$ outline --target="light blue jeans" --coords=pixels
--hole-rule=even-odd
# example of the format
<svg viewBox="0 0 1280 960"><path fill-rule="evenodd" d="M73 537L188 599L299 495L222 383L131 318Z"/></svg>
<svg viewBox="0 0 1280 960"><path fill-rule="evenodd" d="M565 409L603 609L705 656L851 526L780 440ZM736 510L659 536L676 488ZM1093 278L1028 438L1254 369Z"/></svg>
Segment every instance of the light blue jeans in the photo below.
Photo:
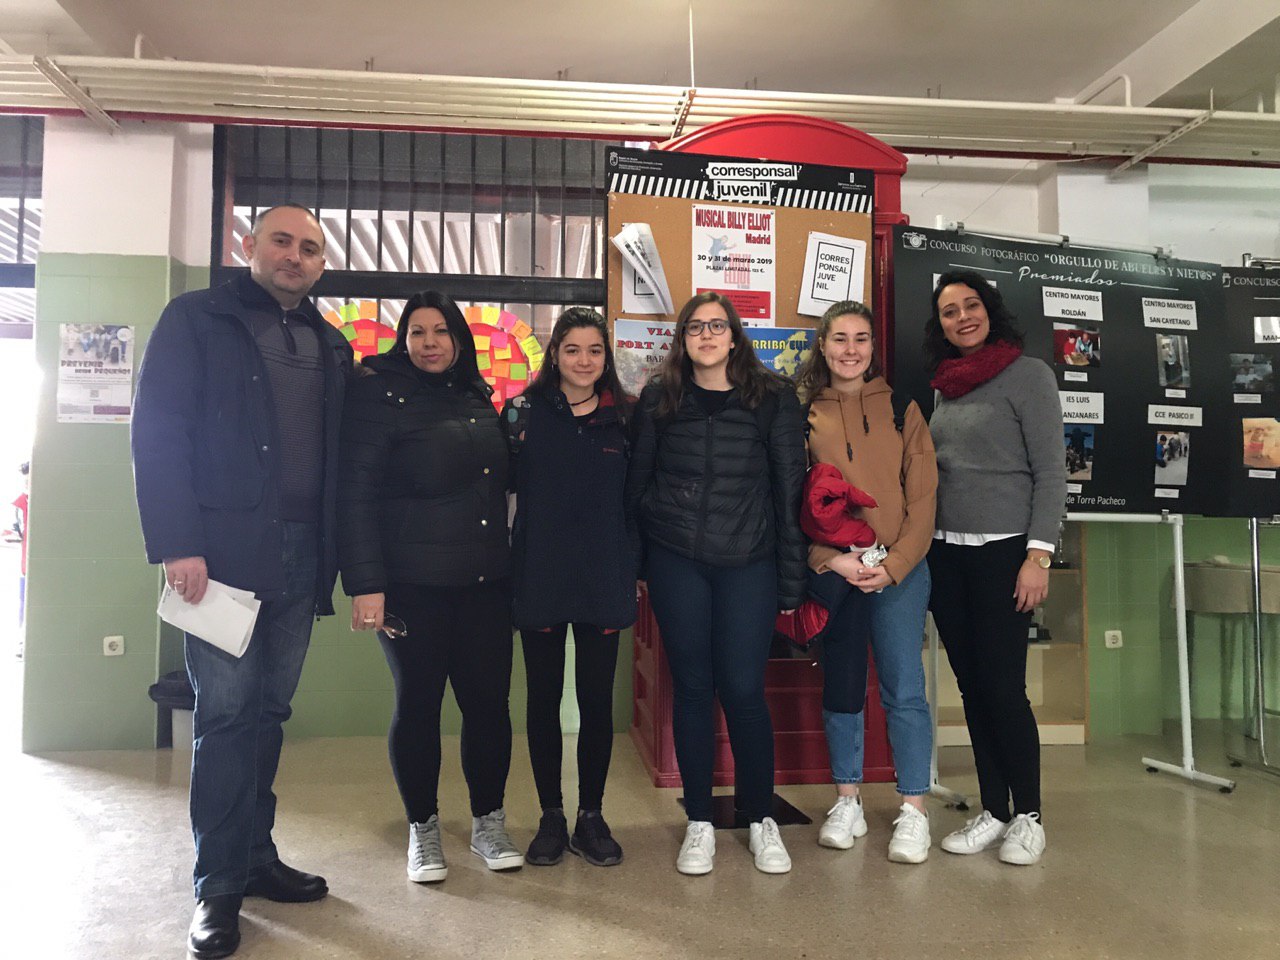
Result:
<svg viewBox="0 0 1280 960"><path fill-rule="evenodd" d="M926 697L922 653L923 632L931 584L927 563L923 559L899 584L885 588L881 593L857 594L845 602L862 602L868 608L864 617L840 618L864 632L863 637L834 637L834 643L866 644L869 630L898 781L898 792L904 796L923 795L929 791L932 747L932 720ZM864 714L822 710L834 782L838 784L860 784L863 777L864 743ZM866 657L835 658L837 663L860 664L865 688ZM833 677L832 682L848 682L848 678ZM826 669L832 668L832 658L827 658Z"/></svg>

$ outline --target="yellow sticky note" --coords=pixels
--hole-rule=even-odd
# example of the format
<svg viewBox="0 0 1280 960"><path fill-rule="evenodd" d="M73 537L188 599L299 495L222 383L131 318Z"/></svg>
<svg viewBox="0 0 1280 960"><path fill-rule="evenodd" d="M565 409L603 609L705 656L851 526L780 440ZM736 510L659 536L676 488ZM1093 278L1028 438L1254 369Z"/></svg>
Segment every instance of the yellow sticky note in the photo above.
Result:
<svg viewBox="0 0 1280 960"><path fill-rule="evenodd" d="M486 353L479 353L476 358L479 371L486 371L490 369L491 365L491 357Z"/></svg>
<svg viewBox="0 0 1280 960"><path fill-rule="evenodd" d="M477 353L485 353L489 351L490 347L490 337L486 336L475 336L474 339L475 346Z"/></svg>
<svg viewBox="0 0 1280 960"><path fill-rule="evenodd" d="M359 315L361 319L377 319L378 315L378 307L376 302L372 300L362 300L359 304Z"/></svg>
<svg viewBox="0 0 1280 960"><path fill-rule="evenodd" d="M510 345L495 348L493 355L496 360L508 360L511 358L512 354Z"/></svg>

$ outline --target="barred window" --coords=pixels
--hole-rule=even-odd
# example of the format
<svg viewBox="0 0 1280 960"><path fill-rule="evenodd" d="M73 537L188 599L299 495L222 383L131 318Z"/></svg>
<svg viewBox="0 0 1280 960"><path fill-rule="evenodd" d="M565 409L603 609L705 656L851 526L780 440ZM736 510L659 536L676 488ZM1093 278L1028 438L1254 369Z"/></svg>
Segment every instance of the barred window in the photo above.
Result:
<svg viewBox="0 0 1280 960"><path fill-rule="evenodd" d="M605 191L601 185L605 142L578 139L321 128L235 126L218 128L215 144L216 182L225 184L227 193L215 202L214 274L246 265L240 242L259 211L287 200L315 210L326 236L327 269L314 291L322 313L374 302L378 320L393 326L408 296L424 287L442 290L461 304L497 305L522 319L544 343L554 319L568 305L603 305Z"/></svg>

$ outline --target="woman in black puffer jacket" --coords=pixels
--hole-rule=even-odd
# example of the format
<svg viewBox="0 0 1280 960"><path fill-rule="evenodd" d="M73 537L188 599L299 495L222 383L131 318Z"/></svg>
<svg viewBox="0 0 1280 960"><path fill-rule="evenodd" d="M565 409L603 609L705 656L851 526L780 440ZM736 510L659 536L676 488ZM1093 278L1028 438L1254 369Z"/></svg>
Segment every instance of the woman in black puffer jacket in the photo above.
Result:
<svg viewBox="0 0 1280 960"><path fill-rule="evenodd" d="M461 754L472 806L472 850L496 871L522 866L523 858L506 833L503 801L512 745L508 703L512 655L511 601L506 506L509 455L488 388L478 372L473 338L457 304L442 294L427 292L409 299L398 324L396 343L386 355L367 358L346 397L340 448L339 497L339 555L344 591L353 598L352 630L376 630L396 683L396 707L389 736L391 761L410 825L408 874L418 882L443 880L446 873L437 808L440 755L440 712L446 679L450 681L466 725Z"/></svg>
<svg viewBox="0 0 1280 960"><path fill-rule="evenodd" d="M713 703L717 695L726 716L735 763L738 799L750 822L750 846L757 868L770 874L790 871L790 860L770 813L773 789L773 731L764 692L764 675L777 611L798 607L805 587L806 547L797 519L806 465L802 412L793 388L760 364L731 302L712 291L692 298L679 314L670 351L656 379L643 391L634 417L635 439L627 486L628 507L639 526L646 551L644 570L673 679L673 731L689 823L676 868L685 874L703 874L712 870L715 842L711 823L712 781L715 755Z"/></svg>

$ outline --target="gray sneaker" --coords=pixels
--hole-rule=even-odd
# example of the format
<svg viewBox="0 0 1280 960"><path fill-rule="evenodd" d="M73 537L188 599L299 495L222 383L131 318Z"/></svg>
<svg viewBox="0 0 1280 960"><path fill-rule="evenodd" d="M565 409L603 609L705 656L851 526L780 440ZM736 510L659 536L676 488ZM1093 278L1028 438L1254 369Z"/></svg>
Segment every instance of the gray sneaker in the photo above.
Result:
<svg viewBox="0 0 1280 960"><path fill-rule="evenodd" d="M472 852L481 857L489 869L497 871L517 869L524 865L524 857L512 842L505 825L505 812L500 808L480 817L473 817L472 835L470 848Z"/></svg>
<svg viewBox="0 0 1280 960"><path fill-rule="evenodd" d="M443 881L447 875L447 865L443 854L440 828L438 815L432 815L425 823L410 823L407 871L408 877L416 883Z"/></svg>

